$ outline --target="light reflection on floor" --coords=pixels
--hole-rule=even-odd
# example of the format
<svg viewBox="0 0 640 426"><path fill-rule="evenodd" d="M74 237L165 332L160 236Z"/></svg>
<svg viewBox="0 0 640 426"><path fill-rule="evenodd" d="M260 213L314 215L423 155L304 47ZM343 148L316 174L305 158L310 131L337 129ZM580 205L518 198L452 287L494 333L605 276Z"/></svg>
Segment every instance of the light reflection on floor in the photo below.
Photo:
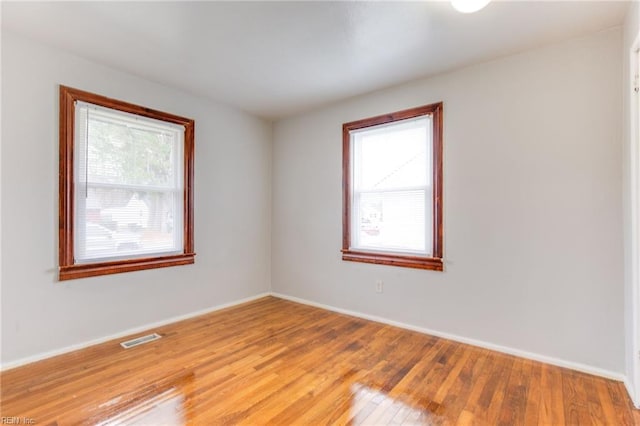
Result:
<svg viewBox="0 0 640 426"><path fill-rule="evenodd" d="M428 409L411 406L405 401L394 398L383 392L361 384L357 383L351 386L352 399L351 412L351 420L353 425L435 425L442 424L444 419Z"/></svg>
<svg viewBox="0 0 640 426"><path fill-rule="evenodd" d="M177 394L175 389L170 389L117 414L110 418L97 424L97 426L138 425L156 425L181 426L186 424L185 414L183 409L185 400L183 395Z"/></svg>
<svg viewBox="0 0 640 426"><path fill-rule="evenodd" d="M197 423L192 402L194 374L176 378L166 379L151 385L136 395L122 395L99 405L103 410L95 426L146 425L180 426ZM381 390L359 383L350 386L351 405L349 412L349 425L442 425L447 421L443 415L443 406L432 401L428 402L393 397Z"/></svg>
<svg viewBox="0 0 640 426"><path fill-rule="evenodd" d="M150 386L138 396L134 396L131 400L121 396L100 405L100 408L106 408L106 412L101 416L102 420L94 424L98 426L135 425L172 426L182 426L190 423L193 414L189 398L193 381L193 373L179 378L160 382Z"/></svg>

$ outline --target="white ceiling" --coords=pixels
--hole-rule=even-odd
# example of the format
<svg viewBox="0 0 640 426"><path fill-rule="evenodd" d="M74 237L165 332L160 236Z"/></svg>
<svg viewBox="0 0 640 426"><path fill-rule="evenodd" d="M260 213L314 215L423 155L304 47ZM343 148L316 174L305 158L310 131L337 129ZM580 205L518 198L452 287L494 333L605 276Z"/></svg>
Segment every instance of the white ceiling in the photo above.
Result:
<svg viewBox="0 0 640 426"><path fill-rule="evenodd" d="M564 39L620 25L628 7L628 2L607 1L519 2L495 1L478 13L466 15L454 11L448 2L299 2L2 2L2 29L13 31L145 78L232 105L265 118L279 118L334 101Z"/></svg>

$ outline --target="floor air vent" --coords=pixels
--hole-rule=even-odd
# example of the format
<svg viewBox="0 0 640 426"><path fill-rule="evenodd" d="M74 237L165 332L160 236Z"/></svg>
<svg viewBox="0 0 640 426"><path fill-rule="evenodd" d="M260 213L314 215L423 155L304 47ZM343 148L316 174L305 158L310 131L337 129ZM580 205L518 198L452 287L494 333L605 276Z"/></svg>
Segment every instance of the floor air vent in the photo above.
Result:
<svg viewBox="0 0 640 426"><path fill-rule="evenodd" d="M147 335L123 342L120 343L121 346L126 349L146 343L156 340L161 339L159 338L163 337L156 333L152 333L154 334Z"/></svg>

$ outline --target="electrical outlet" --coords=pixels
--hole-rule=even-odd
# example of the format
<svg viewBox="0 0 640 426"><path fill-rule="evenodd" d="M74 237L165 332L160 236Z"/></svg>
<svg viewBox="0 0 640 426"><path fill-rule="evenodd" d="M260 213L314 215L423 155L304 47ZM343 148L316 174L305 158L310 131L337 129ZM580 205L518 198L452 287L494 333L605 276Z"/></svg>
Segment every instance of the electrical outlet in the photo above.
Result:
<svg viewBox="0 0 640 426"><path fill-rule="evenodd" d="M381 280L377 280L376 283L376 293L383 293L383 281Z"/></svg>

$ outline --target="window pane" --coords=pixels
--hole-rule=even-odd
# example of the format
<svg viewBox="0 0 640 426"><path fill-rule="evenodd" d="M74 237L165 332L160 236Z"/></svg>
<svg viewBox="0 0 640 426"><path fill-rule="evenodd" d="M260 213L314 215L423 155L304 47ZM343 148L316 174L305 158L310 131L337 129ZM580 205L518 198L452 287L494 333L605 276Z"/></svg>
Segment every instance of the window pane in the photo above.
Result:
<svg viewBox="0 0 640 426"><path fill-rule="evenodd" d="M431 230L425 226L430 220L431 203L427 199L424 190L407 191L362 193L357 195L356 216L356 223L355 230L357 234L355 240L358 248L391 251L403 251L418 252L422 254L429 254Z"/></svg>
<svg viewBox="0 0 640 426"><path fill-rule="evenodd" d="M92 260L111 257L137 257L152 253L165 252L179 253L182 246L181 232L182 226L178 198L181 194L173 192L141 191L133 191L126 189L88 187L87 196L81 200L76 219L76 260L80 262L84 260Z"/></svg>
<svg viewBox="0 0 640 426"><path fill-rule="evenodd" d="M132 118L127 114L81 104L76 109L76 138L75 142L76 166L74 232L74 254L76 263L93 262L99 259L109 260L163 254L177 254L183 252L182 199L182 134L170 125L163 126L154 122Z"/></svg>
<svg viewBox="0 0 640 426"><path fill-rule="evenodd" d="M80 164L81 178L94 183L111 183L135 185L147 185L169 187L175 187L179 185L180 172L175 168L181 164L178 160L181 150L181 132L173 127L131 118L125 113L109 112L89 106L77 108L79 112L79 123L84 139L79 137L78 145L84 144L83 151L86 151L84 164Z"/></svg>
<svg viewBox="0 0 640 426"><path fill-rule="evenodd" d="M352 131L352 144L354 164L353 185L354 190L353 209L352 245L357 248L381 251L393 251L412 252L422 255L428 254L432 247L430 226L432 213L431 198L425 195L430 192L431 176L431 116L422 116L418 118L403 120Z"/></svg>
<svg viewBox="0 0 640 426"><path fill-rule="evenodd" d="M392 189L416 186L424 186L430 184L430 178L431 174L428 165L432 163L429 157L430 147L430 120L427 116L416 119L406 120L389 125L375 126L353 132L355 162L354 189L370 190L375 189Z"/></svg>

